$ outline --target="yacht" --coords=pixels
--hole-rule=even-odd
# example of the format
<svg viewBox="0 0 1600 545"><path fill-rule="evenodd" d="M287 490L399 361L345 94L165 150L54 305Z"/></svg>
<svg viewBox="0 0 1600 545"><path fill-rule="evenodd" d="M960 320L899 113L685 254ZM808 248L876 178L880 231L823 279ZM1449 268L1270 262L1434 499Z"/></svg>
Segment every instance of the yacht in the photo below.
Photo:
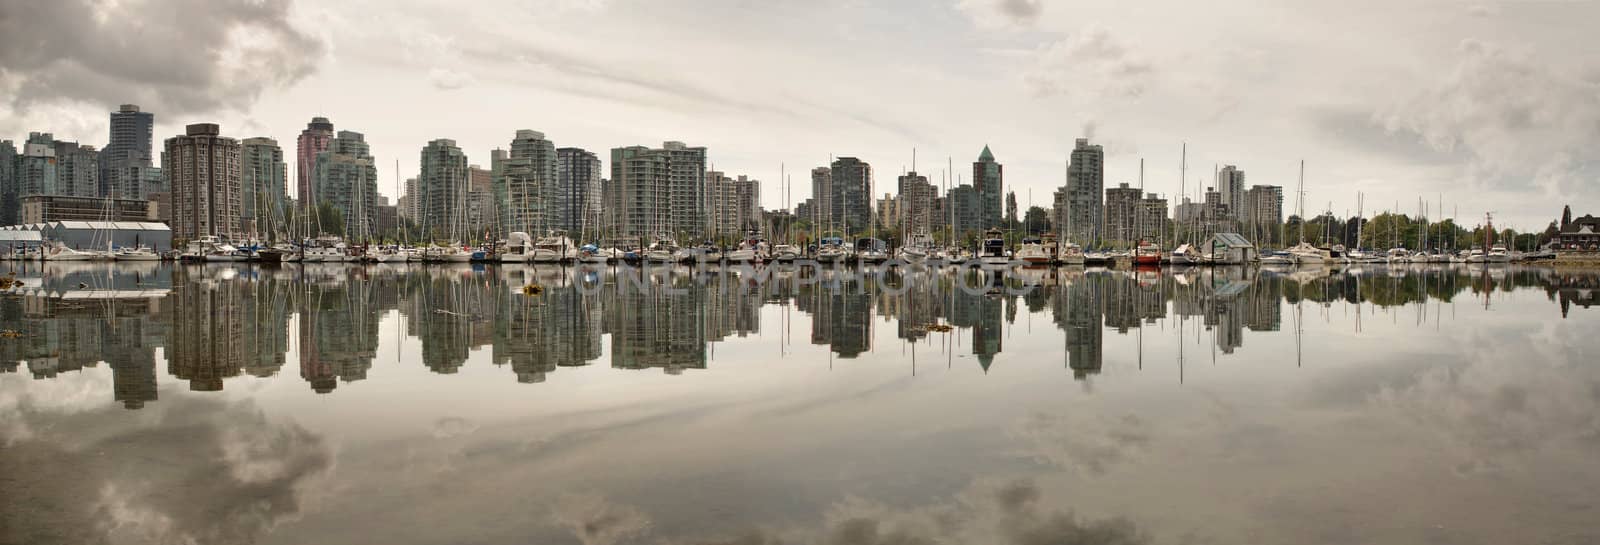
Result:
<svg viewBox="0 0 1600 545"><path fill-rule="evenodd" d="M1114 253L1103 251L1085 251L1083 255L1084 257L1084 264L1089 265L1105 265L1114 262L1116 256Z"/></svg>
<svg viewBox="0 0 1600 545"><path fill-rule="evenodd" d="M758 236L751 235L735 249L725 253L724 257L727 261L737 263L745 263L762 262L767 258L767 243Z"/></svg>
<svg viewBox="0 0 1600 545"><path fill-rule="evenodd" d="M958 247L951 247L946 251L945 262L952 265L963 265L973 257L970 251L964 248Z"/></svg>
<svg viewBox="0 0 1600 545"><path fill-rule="evenodd" d="M43 260L52 261L85 261L96 260L101 257L99 253L74 249L69 247L58 241L52 241L44 248L43 255Z"/></svg>
<svg viewBox="0 0 1600 545"><path fill-rule="evenodd" d="M820 240L817 250L816 258L819 263L835 263L846 262L852 258L853 254L845 244L842 238L836 237L825 237Z"/></svg>
<svg viewBox="0 0 1600 545"><path fill-rule="evenodd" d="M506 240L502 242L497 251L497 256L502 263L526 263L532 259L534 248L532 237L525 232L518 231L509 233Z"/></svg>
<svg viewBox="0 0 1600 545"><path fill-rule="evenodd" d="M1075 243L1068 242L1060 245L1057 257L1057 261L1062 264L1069 265L1085 265L1085 254L1081 246Z"/></svg>
<svg viewBox="0 0 1600 545"><path fill-rule="evenodd" d="M1297 264L1322 264L1331 260L1331 256L1328 251L1318 248L1306 242L1302 242L1288 249L1286 252L1292 256Z"/></svg>
<svg viewBox="0 0 1600 545"><path fill-rule="evenodd" d="M118 249L114 255L114 259L120 261L157 261L161 260L161 256L151 248L146 246L141 245L133 248L125 247Z"/></svg>
<svg viewBox="0 0 1600 545"><path fill-rule="evenodd" d="M591 264L603 264L608 263L612 260L615 250L609 249L602 249L596 244L587 244L579 248L578 261Z"/></svg>
<svg viewBox="0 0 1600 545"><path fill-rule="evenodd" d="M1167 262L1175 266L1188 265L1194 265L1202 263L1203 259L1199 252L1191 245L1187 244L1182 244L1175 249L1166 259Z"/></svg>
<svg viewBox="0 0 1600 545"><path fill-rule="evenodd" d="M703 264L721 264L723 257L723 253L721 248L708 240L693 250L693 259L696 263Z"/></svg>
<svg viewBox="0 0 1600 545"><path fill-rule="evenodd" d="M1260 264L1272 266L1291 266L1296 264L1296 258L1294 255L1284 251L1275 251L1262 254L1259 259Z"/></svg>
<svg viewBox="0 0 1600 545"><path fill-rule="evenodd" d="M1391 264L1401 264L1411 262L1411 252L1403 248L1392 248L1386 252L1384 259L1385 261Z"/></svg>
<svg viewBox="0 0 1600 545"><path fill-rule="evenodd" d="M1487 254L1487 261L1491 263L1507 263L1511 261L1511 255L1505 246L1499 245L1492 246Z"/></svg>
<svg viewBox="0 0 1600 545"><path fill-rule="evenodd" d="M1051 252L1046 250L1043 238L1029 236L1031 237L1024 237L1016 254L1017 258L1031 265L1047 265L1054 262L1054 257Z"/></svg>
<svg viewBox="0 0 1600 545"><path fill-rule="evenodd" d="M800 254L799 248L793 245L785 244L780 244L775 247L772 255L772 259L778 262L792 262L799 258Z"/></svg>
<svg viewBox="0 0 1600 545"><path fill-rule="evenodd" d="M990 229L985 232L985 237L982 243L980 260L983 265L1003 265L1010 263L1010 257L1005 248L1005 242L1001 231L997 229Z"/></svg>
<svg viewBox="0 0 1600 545"><path fill-rule="evenodd" d="M648 262L655 263L672 263L677 261L679 250L677 243L669 236L661 233L649 247L645 253L645 258Z"/></svg>
<svg viewBox="0 0 1600 545"><path fill-rule="evenodd" d="M563 230L552 230L545 237L541 237L533 246L531 257L527 261L538 263L557 263L577 258L577 248Z"/></svg>
<svg viewBox="0 0 1600 545"><path fill-rule="evenodd" d="M883 263L889 259L889 254L886 242L880 239L874 238L863 238L856 241L855 252L858 260L862 263Z"/></svg>
<svg viewBox="0 0 1600 545"><path fill-rule="evenodd" d="M1141 240L1135 248L1133 260L1135 265L1142 266L1159 266L1161 262L1162 254L1160 247L1146 240Z"/></svg>

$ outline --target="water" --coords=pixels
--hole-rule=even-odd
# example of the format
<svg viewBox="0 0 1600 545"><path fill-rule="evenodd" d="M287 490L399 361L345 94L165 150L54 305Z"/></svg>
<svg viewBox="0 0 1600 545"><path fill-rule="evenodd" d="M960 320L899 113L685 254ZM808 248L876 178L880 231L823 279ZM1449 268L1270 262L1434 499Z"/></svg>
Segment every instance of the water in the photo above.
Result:
<svg viewBox="0 0 1600 545"><path fill-rule="evenodd" d="M678 269L624 272L521 267L54 265L8 264L23 286L0 302L0 543L740 543L1593 543L1600 540L1600 357L1598 274L1500 266L1286 271L1225 269L1159 273L1068 269L1021 271L1008 283L895 271L882 279L780 272L769 277Z"/></svg>

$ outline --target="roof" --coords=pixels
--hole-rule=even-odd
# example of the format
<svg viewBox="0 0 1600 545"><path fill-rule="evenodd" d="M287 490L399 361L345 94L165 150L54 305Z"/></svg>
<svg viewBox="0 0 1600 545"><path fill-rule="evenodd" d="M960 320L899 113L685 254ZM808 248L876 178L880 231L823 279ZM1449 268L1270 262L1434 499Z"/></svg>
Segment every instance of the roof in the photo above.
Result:
<svg viewBox="0 0 1600 545"><path fill-rule="evenodd" d="M1230 248L1252 248L1255 246L1242 236L1236 233L1221 232L1213 234L1213 239Z"/></svg>
<svg viewBox="0 0 1600 545"><path fill-rule="evenodd" d="M1575 218L1564 228L1559 231L1562 233L1579 233L1584 226L1588 226L1595 230L1600 230L1600 219L1589 214L1579 218Z"/></svg>
<svg viewBox="0 0 1600 545"><path fill-rule="evenodd" d="M133 230L156 231L170 231L170 227L165 224L156 222L117 222L95 221L61 221L47 225L55 229L92 230L118 230L129 231Z"/></svg>
<svg viewBox="0 0 1600 545"><path fill-rule="evenodd" d="M29 230L7 230L5 231L0 231L0 242L35 241L42 241L41 232Z"/></svg>
<svg viewBox="0 0 1600 545"><path fill-rule="evenodd" d="M986 144L983 149L978 158L979 161L993 161L994 157L989 147Z"/></svg>

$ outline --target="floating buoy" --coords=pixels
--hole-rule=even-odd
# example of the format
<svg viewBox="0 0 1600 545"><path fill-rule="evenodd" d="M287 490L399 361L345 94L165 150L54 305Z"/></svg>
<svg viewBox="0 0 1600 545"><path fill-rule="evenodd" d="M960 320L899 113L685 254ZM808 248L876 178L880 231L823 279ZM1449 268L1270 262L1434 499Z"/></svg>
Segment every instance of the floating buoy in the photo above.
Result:
<svg viewBox="0 0 1600 545"><path fill-rule="evenodd" d="M541 295L545 291L543 287L537 284L528 284L523 287L522 291L524 295L535 296Z"/></svg>

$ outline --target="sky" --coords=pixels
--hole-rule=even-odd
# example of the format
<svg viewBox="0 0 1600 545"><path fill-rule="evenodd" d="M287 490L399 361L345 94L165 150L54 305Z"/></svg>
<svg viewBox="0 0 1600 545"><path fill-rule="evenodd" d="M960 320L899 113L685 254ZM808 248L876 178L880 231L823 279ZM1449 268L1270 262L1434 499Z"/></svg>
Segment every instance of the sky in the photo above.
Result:
<svg viewBox="0 0 1600 545"><path fill-rule="evenodd" d="M1434 218L1454 215L1470 226L1492 211L1499 226L1540 229L1570 203L1576 215L1600 212L1600 39L1600 3L1575 1L1073 2L1038 0L710 0L679 2L632 0L341 1L241 0L0 0L0 137L21 141L32 130L103 147L110 112L130 102L156 114L158 140L180 134L187 123L216 122L228 137L274 136L287 151L313 115L365 134L379 163L380 191L394 198L399 179L415 176L421 147L434 138L454 138L474 163L487 166L490 149L508 146L517 129L541 130L558 146L584 147L608 159L610 148L675 140L706 147L715 169L760 179L765 207L792 206L810 195L808 171L836 156L858 156L875 166L875 194L893 190L896 175L913 167L939 181L947 174L966 182L979 151L990 145L1021 205L1049 206L1076 138L1087 137L1106 148L1106 185L1141 183L1150 193L1197 196L1219 165L1238 165L1247 183L1285 186L1287 214L1295 211L1299 164L1305 161L1305 212L1355 215L1361 194L1366 216L1391 209L1415 215L1426 200Z"/></svg>

